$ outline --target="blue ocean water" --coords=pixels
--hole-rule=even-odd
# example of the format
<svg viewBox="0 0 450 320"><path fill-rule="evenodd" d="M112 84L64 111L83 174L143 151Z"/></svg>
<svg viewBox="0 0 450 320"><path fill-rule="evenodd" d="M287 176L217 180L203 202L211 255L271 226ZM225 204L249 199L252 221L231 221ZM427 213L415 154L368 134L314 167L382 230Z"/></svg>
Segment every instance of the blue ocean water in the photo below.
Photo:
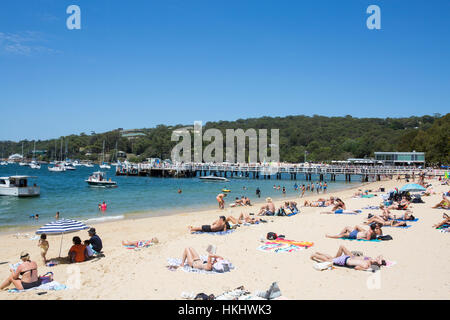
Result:
<svg viewBox="0 0 450 320"><path fill-rule="evenodd" d="M115 168L105 171L108 177L118 182L118 188L113 189L93 188L89 187L85 181L92 172L100 170L97 165L93 168L77 167L77 170L58 173L49 171L44 164L40 170L34 170L28 167L22 167L16 164L0 167L0 177L14 175L26 175L35 176L35 179L30 179L30 183L35 183L41 187L41 196L34 198L21 198L6 196L0 196L0 229L2 230L24 226L40 226L54 219L55 214L58 210L62 218L71 218L81 220L98 221L109 219L146 215L162 215L217 207L216 196L224 187L231 190L226 199L226 206L234 201L235 197L248 196L252 201L261 200L269 196L275 199L283 197L281 190L274 190L273 185L285 186L287 197L300 193L294 190L294 184L307 184L305 180L290 180L288 176L281 180L276 180L273 176L271 180L239 178L232 179L228 182L203 182L196 178L159 178L115 176ZM353 177L351 183L345 182L343 177L338 177L336 182L327 181L329 193L333 191L354 186L361 183L357 176ZM108 208L106 212L100 212L97 205L103 201L107 203ZM255 192L259 186L261 193L261 199L257 199ZM39 214L39 221L29 217L35 214ZM182 189L182 194L177 194L178 188ZM313 181L317 181L318 177L313 177Z"/></svg>

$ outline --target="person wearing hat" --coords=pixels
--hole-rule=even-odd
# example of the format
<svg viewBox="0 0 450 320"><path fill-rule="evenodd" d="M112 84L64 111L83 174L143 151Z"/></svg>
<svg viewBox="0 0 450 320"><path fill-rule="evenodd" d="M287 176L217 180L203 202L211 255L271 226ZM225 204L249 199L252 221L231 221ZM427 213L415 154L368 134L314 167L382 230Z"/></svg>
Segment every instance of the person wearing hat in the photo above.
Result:
<svg viewBox="0 0 450 320"><path fill-rule="evenodd" d="M0 285L0 291L8 287L12 284L19 290L29 289L31 288L40 286L40 281L38 275L37 265L36 262L30 260L30 254L26 251L22 251L20 255L22 262L15 270L11 269L11 275Z"/></svg>
<svg viewBox="0 0 450 320"><path fill-rule="evenodd" d="M96 229L94 228L90 228L88 231L88 233L90 237L90 244L92 248L95 252L100 253L103 247L102 245L102 241L98 235L96 233Z"/></svg>

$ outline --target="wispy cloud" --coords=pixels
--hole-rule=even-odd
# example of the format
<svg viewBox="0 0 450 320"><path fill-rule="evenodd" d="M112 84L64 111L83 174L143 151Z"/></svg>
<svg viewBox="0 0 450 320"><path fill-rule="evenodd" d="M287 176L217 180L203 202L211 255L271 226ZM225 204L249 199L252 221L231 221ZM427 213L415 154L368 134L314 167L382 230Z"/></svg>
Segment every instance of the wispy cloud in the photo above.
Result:
<svg viewBox="0 0 450 320"><path fill-rule="evenodd" d="M58 53L59 51L46 46L42 45L43 41L45 44L46 40L42 33L33 31L25 31L27 32L12 33L8 33L0 32L0 53L1 53L30 56L36 54L51 54Z"/></svg>

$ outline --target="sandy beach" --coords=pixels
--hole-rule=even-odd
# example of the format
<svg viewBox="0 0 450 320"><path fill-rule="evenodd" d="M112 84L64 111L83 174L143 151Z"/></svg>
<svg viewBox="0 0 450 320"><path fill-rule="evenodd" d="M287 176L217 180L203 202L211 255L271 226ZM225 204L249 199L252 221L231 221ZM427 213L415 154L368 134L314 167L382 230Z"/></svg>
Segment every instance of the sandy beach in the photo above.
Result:
<svg viewBox="0 0 450 320"><path fill-rule="evenodd" d="M241 226L234 232L224 236L205 234L189 234L187 226L199 226L212 223L221 215L237 217L241 212L254 213L259 212L260 204L249 207L227 208L232 196L227 199L225 211L219 209L165 216L114 221L95 225L97 232L103 241L105 257L73 265L63 264L48 268L41 262L37 240L15 237L11 234L0 235L2 245L0 261L0 277L2 281L9 275L8 263L17 263L21 250L29 250L32 259L38 263L40 275L52 270L56 281L63 284L78 271L81 287L57 291L49 291L44 295L37 295L35 291L16 293L0 292L0 299L176 299L181 299L181 292L203 293L218 295L228 290L243 286L251 292L268 289L272 282L277 281L284 299L449 299L450 285L450 238L448 233L441 233L431 226L441 221L444 210L430 208L441 200L442 191L448 192L448 186L443 186L436 180L428 180L438 192L434 195L421 197L426 203L410 205L414 215L420 219L416 222L407 222L413 226L408 229L385 227L382 232L393 237L393 241L369 242L352 241L326 238L324 234L337 234L346 226L362 225L368 213L380 213L380 210L366 210L356 215L318 214L331 208L302 207L305 199L316 199L324 195L306 193L307 197L290 199L298 203L300 213L291 217L265 217L269 222L251 226ZM373 273L342 268L323 271L315 271L310 255L317 251L335 256L340 244L373 257L381 254L397 264L379 271L376 289L369 284L374 282ZM182 270L170 271L166 268L168 258L180 258L184 247L192 247L203 256L209 244L217 246L217 253L231 261L236 268L230 272L219 274L186 273ZM257 247L261 245L260 238L270 231L285 235L286 239L314 242L314 246L305 250L289 253L260 252ZM326 195L338 196L344 200L348 209L354 210L381 203L381 192L371 198L352 198L358 187ZM157 237L160 243L151 247L138 250L125 249L121 244L121 240L145 240ZM404 185L405 181L392 181L369 182L359 188L375 190L382 186L387 190ZM50 259L58 257L61 236L49 236L50 248L46 258ZM62 247L62 256L66 256L73 236L77 235L83 239L88 239L87 231L64 235ZM275 201L276 207L281 206L281 201Z"/></svg>

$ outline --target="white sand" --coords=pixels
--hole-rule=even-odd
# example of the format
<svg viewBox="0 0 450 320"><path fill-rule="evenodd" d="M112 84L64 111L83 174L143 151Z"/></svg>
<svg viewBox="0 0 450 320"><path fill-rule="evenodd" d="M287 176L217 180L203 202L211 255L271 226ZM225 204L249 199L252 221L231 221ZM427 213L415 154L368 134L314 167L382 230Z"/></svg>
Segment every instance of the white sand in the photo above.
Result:
<svg viewBox="0 0 450 320"><path fill-rule="evenodd" d="M181 299L180 295L183 291L218 295L223 292L243 285L248 291L266 290L272 282L277 281L284 297L291 299L448 299L450 291L450 234L442 233L431 227L441 221L444 210L430 208L442 199L440 193L424 198L425 204L412 204L413 214L419 218L419 222L407 222L414 226L408 229L392 228L383 228L384 234L390 234L395 240L378 242L360 242L325 238L325 233L336 234L346 226L362 225L363 219L378 210L365 210L359 215L329 215L319 214L324 208L300 208L301 213L292 217L265 217L271 222L248 227L242 226L235 232L227 236L193 235L186 230L188 225L199 226L212 223L220 214L238 216L240 212L257 212L260 206L219 210L210 210L194 213L130 220L121 220L96 225L97 231L103 240L105 257L96 261L90 261L74 265L61 264L54 267L45 267L40 259L37 240L17 239L12 235L1 235L0 262L16 263L22 250L29 250L33 260L38 262L40 275L48 271L54 272L56 282L65 283L73 273L72 267L79 268L81 283L81 288L49 292L39 297L35 291L20 293L0 292L0 299ZM359 250L370 256L383 255L389 260L398 262L394 267L381 269L378 288L370 289L366 282L376 285L372 273L342 268L321 272L314 270L310 255L316 251L334 255L341 244L352 250ZM229 259L237 268L225 274L208 274L186 273L182 270L170 271L166 268L168 257L181 257L183 248L190 246L203 255L208 244L217 245L217 254ZM286 235L287 239L315 242L311 249L291 253L270 253L258 251L259 238L270 231ZM368 205L378 205L381 201L379 196L367 199L352 199L355 188L332 194L342 198L349 209L360 209ZM123 248L120 241L150 239L155 236L160 239L159 245L137 251ZM49 236L50 248L47 258L58 257L60 236ZM405 182L384 181L365 184L364 189L376 189L382 185L388 190ZM77 234L83 239L89 238L86 231L64 236L62 253L66 255L71 245L71 238ZM5 279L9 275L8 264L1 264L0 269L0 280ZM430 180L438 192L448 191L448 187L439 185L438 181ZM299 205L303 205L304 199L295 198ZM318 199L318 194L307 198ZM276 201L277 208L282 201Z"/></svg>

